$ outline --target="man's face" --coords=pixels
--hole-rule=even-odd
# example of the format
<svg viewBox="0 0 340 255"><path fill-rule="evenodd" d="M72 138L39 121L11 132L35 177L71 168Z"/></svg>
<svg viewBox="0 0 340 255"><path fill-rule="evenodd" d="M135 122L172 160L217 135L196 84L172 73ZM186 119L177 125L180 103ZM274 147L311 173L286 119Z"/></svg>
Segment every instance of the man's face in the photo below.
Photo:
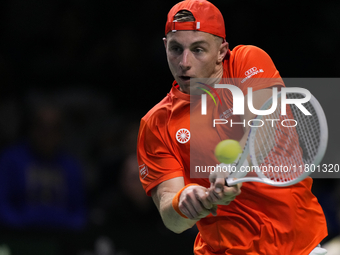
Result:
<svg viewBox="0 0 340 255"><path fill-rule="evenodd" d="M186 93L190 93L190 78L214 78L219 76L223 70L221 63L228 48L228 43L221 44L222 40L208 33L197 31L177 31L168 33L167 37L164 42L166 49L168 63L171 71L175 79L178 83L182 91ZM195 92L194 88L191 88L191 93ZM201 93L201 90L197 89L197 93Z"/></svg>

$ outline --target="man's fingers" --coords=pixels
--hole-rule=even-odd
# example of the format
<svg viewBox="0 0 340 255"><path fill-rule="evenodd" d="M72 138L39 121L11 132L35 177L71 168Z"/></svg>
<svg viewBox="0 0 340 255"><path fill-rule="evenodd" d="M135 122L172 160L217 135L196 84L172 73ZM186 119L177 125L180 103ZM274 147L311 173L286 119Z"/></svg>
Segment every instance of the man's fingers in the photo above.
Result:
<svg viewBox="0 0 340 255"><path fill-rule="evenodd" d="M210 210L213 206L213 205L210 199L209 198L209 193L204 192L201 194L196 194L197 201L198 199L202 205L205 209Z"/></svg>
<svg viewBox="0 0 340 255"><path fill-rule="evenodd" d="M184 198L179 206L179 208L183 214L185 214L189 219L193 219L202 218L210 214L210 210L213 206L211 202L207 199L208 194L205 193L206 189L194 189L192 192L185 194Z"/></svg>
<svg viewBox="0 0 340 255"><path fill-rule="evenodd" d="M194 186L189 188L182 193L179 205L179 208L184 215L193 220L198 220L205 217L211 213L216 216L217 214L217 205L221 204L227 205L233 200L234 200L239 191L239 186L227 187L224 186L224 178L216 178L214 184L208 189L201 186Z"/></svg>
<svg viewBox="0 0 340 255"><path fill-rule="evenodd" d="M240 183L235 185L228 187L230 186L224 186L224 190L223 191L224 195L232 195L230 196L234 195L235 197L241 193L241 189L242 183Z"/></svg>
<svg viewBox="0 0 340 255"><path fill-rule="evenodd" d="M217 177L217 173L210 173L209 178L210 183L213 184L214 184Z"/></svg>
<svg viewBox="0 0 340 255"><path fill-rule="evenodd" d="M180 211L186 216L190 219L193 219L194 217L194 215L192 215L190 208L184 200L179 206Z"/></svg>
<svg viewBox="0 0 340 255"><path fill-rule="evenodd" d="M217 178L217 182L213 186L209 188L209 194L208 199L211 203L215 203L220 200L224 198L224 190L225 188L221 181L220 183Z"/></svg>
<svg viewBox="0 0 340 255"><path fill-rule="evenodd" d="M223 178L216 178L214 185L214 190L216 194L218 194L222 192L225 186L225 179Z"/></svg>
<svg viewBox="0 0 340 255"><path fill-rule="evenodd" d="M230 165L222 163L218 166L220 170L221 169L225 169L222 171L218 171L210 172L209 179L210 183L214 184L218 178L224 179L228 177L230 174ZM224 182L223 183L224 185Z"/></svg>
<svg viewBox="0 0 340 255"><path fill-rule="evenodd" d="M237 197L241 192L241 188L242 184L241 183L230 187L228 186L223 185L224 178L217 178L214 185L210 185L212 186L208 189L208 197L207 197L210 202L214 204L227 205Z"/></svg>
<svg viewBox="0 0 340 255"><path fill-rule="evenodd" d="M217 216L217 205L213 205L213 206L210 210L210 212L213 214L211 215Z"/></svg>
<svg viewBox="0 0 340 255"><path fill-rule="evenodd" d="M193 217L194 218L198 217L202 212L205 209L197 198L197 197L194 190L194 193L190 194L187 195L187 204L190 209L191 214Z"/></svg>

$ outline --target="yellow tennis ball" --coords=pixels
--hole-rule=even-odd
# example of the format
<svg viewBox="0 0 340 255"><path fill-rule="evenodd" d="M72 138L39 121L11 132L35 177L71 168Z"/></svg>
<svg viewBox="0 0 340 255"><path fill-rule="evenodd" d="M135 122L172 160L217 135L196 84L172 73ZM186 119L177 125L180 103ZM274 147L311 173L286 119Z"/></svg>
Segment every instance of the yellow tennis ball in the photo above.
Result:
<svg viewBox="0 0 340 255"><path fill-rule="evenodd" d="M215 155L218 161L222 163L229 164L233 163L238 157L241 152L242 154L242 149L238 141L230 139L228 139L222 141L218 143L215 149Z"/></svg>

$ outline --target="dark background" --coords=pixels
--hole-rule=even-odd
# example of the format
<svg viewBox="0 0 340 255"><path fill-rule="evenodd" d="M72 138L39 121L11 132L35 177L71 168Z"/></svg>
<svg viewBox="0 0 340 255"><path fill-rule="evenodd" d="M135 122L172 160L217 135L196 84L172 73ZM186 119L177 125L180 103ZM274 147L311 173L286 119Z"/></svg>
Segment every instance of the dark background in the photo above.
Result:
<svg viewBox="0 0 340 255"><path fill-rule="evenodd" d="M82 230L58 231L51 229L37 230L8 228L1 235L0 244L8 245L14 254L20 254L18 247L41 242L48 248L56 250L56 254L68 254L63 246L70 245L69 254L95 254L95 245L98 238L103 236L113 242L119 254L138 254L128 249L138 240L144 240L138 248L143 255L143 248L157 244L154 249L175 247L179 255L181 250L190 254L195 231L178 236L169 232L161 225L159 216L151 217L156 210L153 205L150 213L142 217L137 213L112 202L109 198L120 196L122 192L117 180L121 174L123 163L127 156L134 153L137 128L140 118L169 92L173 80L167 64L162 40L167 13L176 1L146 1L40 0L1 0L0 5L0 85L0 147L3 151L23 138L27 132L27 110L39 101L53 98L66 114L66 131L65 146L84 166L84 183L86 192L87 222ZM340 67L340 1L271 1L267 0L253 1L212 1L221 11L225 19L227 38L231 48L241 44L255 45L265 50L272 58L282 77L317 77L334 78L339 77ZM337 98L340 86L325 86L321 83L319 87L308 88L320 101L326 113L330 130L330 143L324 162L331 164L339 163L338 156L339 152L337 128L339 123L335 118L338 110ZM337 197L334 191L338 184L337 180L324 179L315 181L314 191L324 208L330 227L330 238L340 233L337 221ZM158 235L149 237L141 231L139 223L145 221L144 217L150 217L150 230L157 224ZM113 173L103 166L104 162L110 161ZM120 217L120 226L111 222L113 217ZM130 233L130 243L125 236L118 233ZM155 254L165 254L165 251L155 250ZM125 210L129 210L130 214L120 214ZM131 223L126 227L123 222ZM6 233L12 233L8 239ZM32 233L36 236L32 242ZM103 152L107 157L102 159Z"/></svg>

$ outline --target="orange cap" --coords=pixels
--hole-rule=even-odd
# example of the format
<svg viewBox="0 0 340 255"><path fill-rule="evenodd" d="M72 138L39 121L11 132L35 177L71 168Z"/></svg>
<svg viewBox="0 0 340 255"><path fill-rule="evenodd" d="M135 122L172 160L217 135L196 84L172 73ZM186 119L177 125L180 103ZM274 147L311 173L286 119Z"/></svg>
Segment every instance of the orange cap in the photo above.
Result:
<svg viewBox="0 0 340 255"><path fill-rule="evenodd" d="M220 37L225 38L225 26L223 17L221 13L218 8L208 1L204 0L186 0L178 3L169 11L165 28L165 35L167 35L170 31L175 32L179 30L191 30L200 31L212 34ZM174 21L175 14L182 10L186 10L191 12L195 18L195 22L178 22Z"/></svg>

